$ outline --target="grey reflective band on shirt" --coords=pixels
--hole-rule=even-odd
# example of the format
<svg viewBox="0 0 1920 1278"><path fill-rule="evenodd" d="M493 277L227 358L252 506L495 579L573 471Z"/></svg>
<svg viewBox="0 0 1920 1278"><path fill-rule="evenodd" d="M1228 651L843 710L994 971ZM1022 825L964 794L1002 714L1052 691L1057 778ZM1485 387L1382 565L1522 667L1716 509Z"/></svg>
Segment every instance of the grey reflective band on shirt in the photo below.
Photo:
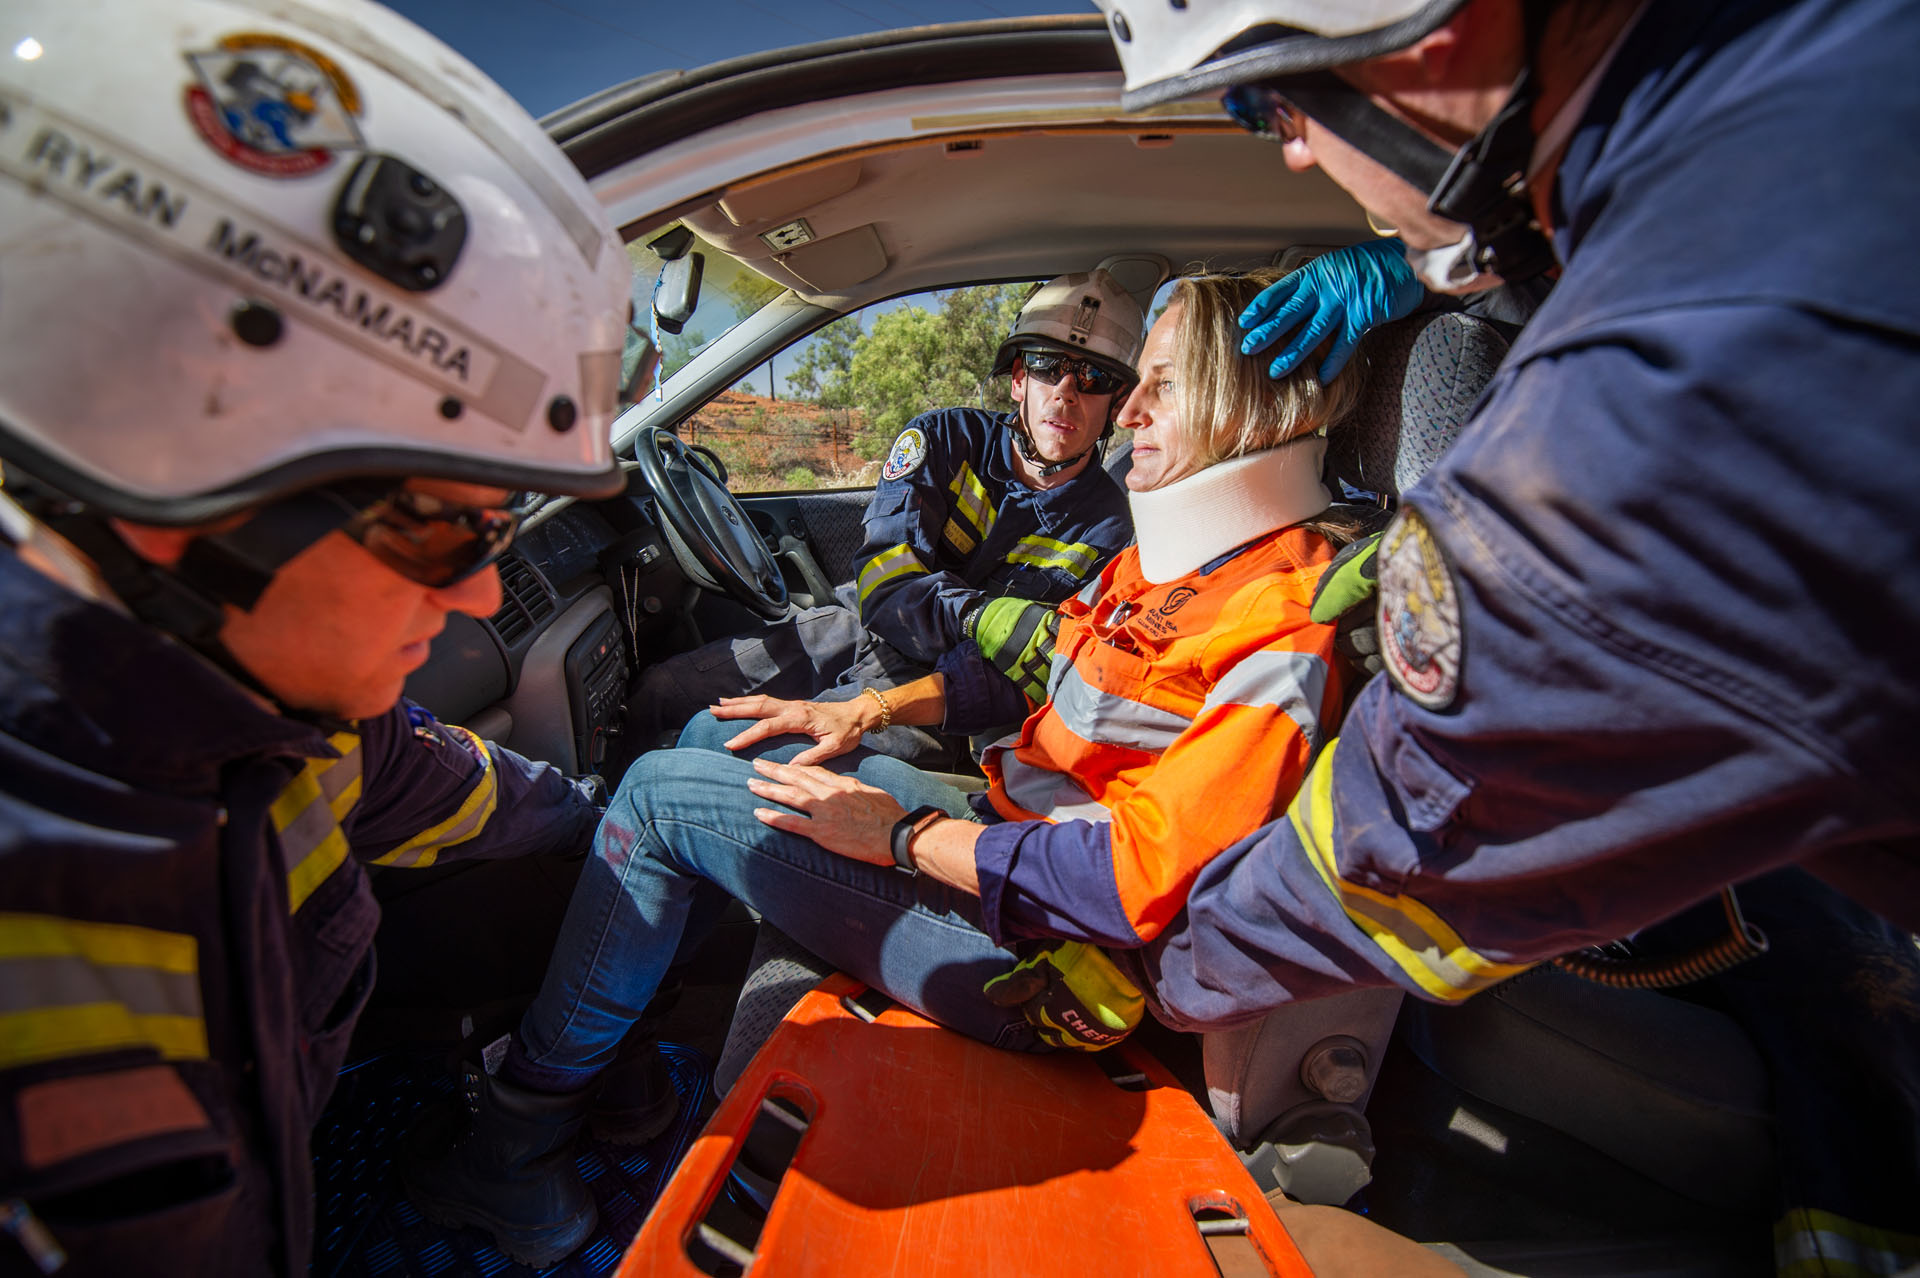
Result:
<svg viewBox="0 0 1920 1278"><path fill-rule="evenodd" d="M1318 750L1324 738L1319 714L1325 695L1328 673L1327 664L1317 655L1297 652L1263 651L1248 655L1226 672L1210 691L1202 707L1201 714L1220 705L1267 706L1283 710L1299 728L1311 748Z"/></svg>
<svg viewBox="0 0 1920 1278"><path fill-rule="evenodd" d="M1052 709L1067 729L1088 742L1129 748L1155 754L1163 753L1193 722L1185 717L1094 687L1071 665L1055 679L1052 691Z"/></svg>

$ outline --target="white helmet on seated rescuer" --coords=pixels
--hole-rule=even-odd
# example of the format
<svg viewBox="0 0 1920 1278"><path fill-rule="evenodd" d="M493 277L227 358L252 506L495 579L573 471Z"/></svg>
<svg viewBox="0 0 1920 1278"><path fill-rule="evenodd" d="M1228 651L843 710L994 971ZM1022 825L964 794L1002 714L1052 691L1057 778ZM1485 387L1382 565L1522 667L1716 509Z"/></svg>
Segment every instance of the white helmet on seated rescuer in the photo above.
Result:
<svg viewBox="0 0 1920 1278"><path fill-rule="evenodd" d="M1010 373L1015 357L1024 349L1048 349L1079 356L1123 379L1128 389L1138 381L1133 366L1144 339L1145 315L1138 301L1104 269L1061 275L1036 288L1023 304L1012 330L999 346L991 376Z"/></svg>
<svg viewBox="0 0 1920 1278"><path fill-rule="evenodd" d="M1466 228L1457 244L1409 253L1409 261L1429 288L1454 293L1532 277L1554 267L1553 253L1533 213L1524 182L1535 138L1531 116L1539 85L1529 65L1520 73L1503 108L1478 136L1456 149L1445 147L1370 100L1365 93L1331 73L1331 69L1409 48L1453 18L1467 0L1134 0L1093 0L1106 17L1125 75L1124 105L1131 111L1202 93L1221 96L1227 111L1253 132L1280 138L1273 121L1296 108L1427 195L1429 210ZM1521 10L1527 24L1528 62L1552 0L1526 0Z"/></svg>
<svg viewBox="0 0 1920 1278"><path fill-rule="evenodd" d="M421 475L513 489L605 495L621 485L609 448L631 272L621 243L577 171L525 111L468 62L411 23L365 0L329 0L325 7L212 0L12 0L0 19L0 181L0 291L8 321L0 338L0 453L12 487L24 476L91 511L160 525L200 523L348 477Z"/></svg>
<svg viewBox="0 0 1920 1278"><path fill-rule="evenodd" d="M1027 460L1040 468L1043 478L1073 465L1100 445L1111 432L1114 415L1138 379L1133 366L1144 340L1145 314L1138 300L1107 271L1099 268L1092 271L1062 275L1038 287L1025 301L1011 331L999 346L990 376L1009 374L1017 357L1024 353L1050 351L1080 358L1117 379L1105 430L1085 452L1049 464L1036 452L1023 403L1017 417L1016 442Z"/></svg>

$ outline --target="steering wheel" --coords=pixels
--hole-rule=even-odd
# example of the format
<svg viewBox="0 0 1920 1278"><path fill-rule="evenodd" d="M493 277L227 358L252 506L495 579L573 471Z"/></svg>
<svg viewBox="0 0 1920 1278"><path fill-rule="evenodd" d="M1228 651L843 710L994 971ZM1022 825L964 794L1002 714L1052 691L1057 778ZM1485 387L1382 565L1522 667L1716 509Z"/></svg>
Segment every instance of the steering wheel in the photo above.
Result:
<svg viewBox="0 0 1920 1278"><path fill-rule="evenodd" d="M701 586L723 592L770 621L784 617L788 610L788 589L778 566L743 507L690 453L689 446L671 431L650 426L639 432L634 443L638 469L657 501L681 564Z"/></svg>

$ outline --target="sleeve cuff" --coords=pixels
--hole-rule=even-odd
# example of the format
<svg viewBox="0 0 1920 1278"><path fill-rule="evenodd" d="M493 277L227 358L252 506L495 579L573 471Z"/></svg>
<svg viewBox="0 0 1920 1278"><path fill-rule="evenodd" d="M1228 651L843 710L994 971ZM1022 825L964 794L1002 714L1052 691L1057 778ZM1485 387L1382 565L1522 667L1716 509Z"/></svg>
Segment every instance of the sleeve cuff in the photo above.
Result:
<svg viewBox="0 0 1920 1278"><path fill-rule="evenodd" d="M1018 855L1019 845L1032 822L1004 822L987 826L974 845L975 868L979 886L983 928L996 944L1006 945L1010 939L1002 915L1014 863Z"/></svg>
<svg viewBox="0 0 1920 1278"><path fill-rule="evenodd" d="M968 642L948 650L935 665L935 670L946 678L945 715L941 728L950 734L965 735L1024 720L1032 710L1025 698L1005 675L984 660L975 644Z"/></svg>

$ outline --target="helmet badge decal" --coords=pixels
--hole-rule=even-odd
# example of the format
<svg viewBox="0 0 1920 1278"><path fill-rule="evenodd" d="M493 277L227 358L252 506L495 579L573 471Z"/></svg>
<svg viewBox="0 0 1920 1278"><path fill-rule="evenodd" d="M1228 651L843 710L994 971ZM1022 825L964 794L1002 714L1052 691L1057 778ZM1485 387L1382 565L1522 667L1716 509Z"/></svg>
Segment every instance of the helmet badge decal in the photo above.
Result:
<svg viewBox="0 0 1920 1278"><path fill-rule="evenodd" d="M301 177L328 167L338 152L365 149L356 119L362 107L358 89L338 64L312 47L280 36L263 33L236 33L222 38L215 49L185 55L197 79L184 94L187 114L204 139L229 162L269 177Z"/></svg>

